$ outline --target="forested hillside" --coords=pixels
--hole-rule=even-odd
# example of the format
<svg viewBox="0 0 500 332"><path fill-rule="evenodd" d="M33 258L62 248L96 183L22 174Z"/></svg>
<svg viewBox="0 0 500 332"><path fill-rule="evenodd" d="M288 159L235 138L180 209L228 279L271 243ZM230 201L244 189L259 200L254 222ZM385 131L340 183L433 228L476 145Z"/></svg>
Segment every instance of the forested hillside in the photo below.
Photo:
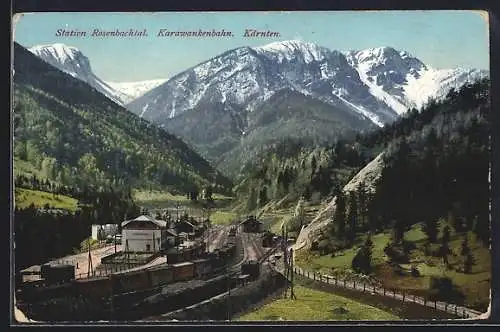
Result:
<svg viewBox="0 0 500 332"><path fill-rule="evenodd" d="M26 161L48 178L64 184L77 186L90 185L97 187L152 187L184 192L196 187L214 185L214 191L226 192L231 186L230 181L212 168L209 163L189 148L185 143L112 102L87 84L64 73L42 61L18 44L15 44L14 55L14 159Z"/></svg>
<svg viewBox="0 0 500 332"><path fill-rule="evenodd" d="M415 110L393 124L368 135L360 136L350 146L373 156L383 151L380 175L374 183L359 182L355 188L333 191L336 197L335 206L328 225L313 242L310 253L301 253L298 261L321 270L342 274L360 273L371 276L387 287L406 291L410 294L425 295L432 299L462 304L484 311L488 305L491 270L489 206L490 196L489 188L490 130L488 119L490 109L489 80L463 86L459 91L451 91L443 102L432 102L419 112ZM297 231L303 221L296 217L289 222L290 229ZM334 179L334 170L330 169L330 178Z"/></svg>
<svg viewBox="0 0 500 332"><path fill-rule="evenodd" d="M373 194L361 184L357 195L348 195L340 200L346 202L346 211L351 210L350 205L355 205L356 214L348 216L349 221L347 227L337 226L342 229L358 231L378 230L396 223L408 226L416 222L448 216L451 212L456 218L458 227L463 224L475 228L486 242L488 238L488 170L489 150L487 114L489 110L489 81L485 80L464 86L460 91L451 91L443 102L432 102L421 111L411 110L408 115L385 127L364 135L358 135L355 140L338 140L336 144L329 146L317 146L311 142L287 140L269 147L261 157L247 164L243 171L248 175L236 186L240 201L245 201L249 210L262 206L269 200L291 195L296 201L302 195L307 201L330 197L340 193L340 189L368 162L383 151L385 168Z"/></svg>
<svg viewBox="0 0 500 332"><path fill-rule="evenodd" d="M375 127L371 121L356 115L340 105L336 106L331 105L289 89L283 89L275 93L267 100L252 111L244 110L228 103L212 103L208 101L184 113L169 120L164 126L168 130L186 139L202 153L205 157L214 162L218 169L234 178L238 177L241 171L241 166L256 159L267 152L268 147L288 139L295 141L311 141L316 145L325 145L334 142L341 137L346 137L354 138L356 133L372 129Z"/></svg>

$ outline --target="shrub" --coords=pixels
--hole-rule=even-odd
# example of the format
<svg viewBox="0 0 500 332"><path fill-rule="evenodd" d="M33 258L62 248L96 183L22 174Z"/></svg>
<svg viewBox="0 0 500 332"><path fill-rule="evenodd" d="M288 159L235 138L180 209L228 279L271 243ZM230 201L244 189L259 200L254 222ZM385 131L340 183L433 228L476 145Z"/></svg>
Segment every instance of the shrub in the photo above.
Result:
<svg viewBox="0 0 500 332"><path fill-rule="evenodd" d="M420 275L420 273L417 267L418 266L413 265L411 268L411 275L414 277L419 277Z"/></svg>
<svg viewBox="0 0 500 332"><path fill-rule="evenodd" d="M449 277L432 277L430 283L429 292L428 290L429 299L433 301L441 300L449 302L453 301L459 304L463 304L464 296L457 288Z"/></svg>
<svg viewBox="0 0 500 332"><path fill-rule="evenodd" d="M405 252L403 247L400 245L395 245L395 244L391 242L386 245L384 249L384 253L389 257L390 261L392 261L398 263L408 263L409 260L408 253Z"/></svg>

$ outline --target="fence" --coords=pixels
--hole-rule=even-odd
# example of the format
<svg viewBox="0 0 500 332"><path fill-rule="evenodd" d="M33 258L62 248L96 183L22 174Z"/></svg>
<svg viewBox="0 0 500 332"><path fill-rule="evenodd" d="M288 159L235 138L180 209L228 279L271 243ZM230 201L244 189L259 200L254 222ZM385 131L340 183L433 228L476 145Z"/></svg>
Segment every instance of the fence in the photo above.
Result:
<svg viewBox="0 0 500 332"><path fill-rule="evenodd" d="M350 280L337 278L336 276L323 275L315 272L306 271L294 266L293 272L299 275L318 282L363 292L380 295L402 301L403 302L411 302L428 307L454 315L460 318L469 318L480 315L481 313L474 310L457 305L434 300L430 300L424 297L412 295L400 290L388 289L382 286L372 285L362 281Z"/></svg>
<svg viewBox="0 0 500 332"><path fill-rule="evenodd" d="M111 275L113 273L129 270L137 266L138 265L123 266L125 265L120 265L112 268L104 268L100 267L92 270L90 274L90 278L95 277L103 277ZM75 275L75 279L85 279L89 278L89 274L86 272L82 273L80 273Z"/></svg>

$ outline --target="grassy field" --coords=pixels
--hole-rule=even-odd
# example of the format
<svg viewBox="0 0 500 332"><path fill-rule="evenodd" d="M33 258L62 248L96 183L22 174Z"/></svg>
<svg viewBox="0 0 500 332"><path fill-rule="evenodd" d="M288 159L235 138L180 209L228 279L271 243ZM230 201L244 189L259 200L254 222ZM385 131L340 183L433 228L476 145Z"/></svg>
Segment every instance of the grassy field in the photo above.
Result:
<svg viewBox="0 0 500 332"><path fill-rule="evenodd" d="M239 321L265 321L274 320L297 321L346 320L399 320L399 317L375 307L357 302L347 298L323 291L308 288L301 286L296 286L294 289L297 299L278 299L238 318Z"/></svg>
<svg viewBox="0 0 500 332"><path fill-rule="evenodd" d="M491 274L491 256L489 250L479 243L475 235L470 232L466 235L469 237L469 245L476 260L471 273L463 273L463 258L459 254L464 235L455 233L451 228L450 248L453 252L449 257L450 268L445 267L442 258L424 255L424 246L427 241L426 236L423 232L420 225L416 225L405 233L405 239L415 244L416 248L411 253L409 263L400 265L408 271L414 264L420 272L420 276L402 275L397 274L387 262L387 257L382 250L390 238L389 232L377 234L372 237L374 245L372 266L374 266L372 275L379 280L387 288L403 289L412 294L422 295L426 293L429 288L432 277L449 277L465 297L465 305L483 311L489 302L489 294ZM355 247L339 253L335 256L327 255L321 256L308 251L299 251L296 255L296 263L305 268L342 276L352 274L351 266L352 260L356 252L357 244ZM365 236L360 236L357 240L359 246L362 242ZM444 229L445 223L441 221L440 229ZM430 247L434 250L440 244L435 244Z"/></svg>
<svg viewBox="0 0 500 332"><path fill-rule="evenodd" d="M195 208L201 208L201 201L192 201L188 199L187 195L175 194L166 191L152 190L153 191L138 189L134 189L132 194L135 201L142 206L149 208L163 208L174 207L178 204ZM213 195L215 205L219 208L225 207L232 202L232 198L218 194Z"/></svg>
<svg viewBox="0 0 500 332"><path fill-rule="evenodd" d="M218 210L211 214L209 218L213 224L227 225L231 223L233 221L238 218L237 214L233 212L222 211Z"/></svg>
<svg viewBox="0 0 500 332"><path fill-rule="evenodd" d="M170 202L177 203L185 203L189 201L185 195L175 195L168 192L163 191L159 191L153 190L154 191L142 190L133 190L132 195L133 195L133 199L139 203L148 203L150 204Z"/></svg>
<svg viewBox="0 0 500 332"><path fill-rule="evenodd" d="M29 206L33 203L36 207L40 208L47 204L52 208L68 210L73 212L77 209L77 205L78 201L72 197L61 195L40 191L21 188L15 188L15 206L19 208L25 208Z"/></svg>

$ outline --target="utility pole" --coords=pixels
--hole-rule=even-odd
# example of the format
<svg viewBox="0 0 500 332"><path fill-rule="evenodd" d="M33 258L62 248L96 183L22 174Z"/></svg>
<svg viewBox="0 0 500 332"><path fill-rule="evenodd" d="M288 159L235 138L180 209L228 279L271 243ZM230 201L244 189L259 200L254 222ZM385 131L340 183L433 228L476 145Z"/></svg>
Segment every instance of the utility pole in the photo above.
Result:
<svg viewBox="0 0 500 332"><path fill-rule="evenodd" d="M286 225L283 224L282 227L282 244L283 256L284 272L285 278L287 277L286 272L287 274L287 266L288 262L287 257L287 250L286 229ZM288 285L285 289L284 297L287 298ZM288 278L286 282L288 283Z"/></svg>
<svg viewBox="0 0 500 332"><path fill-rule="evenodd" d="M126 249L125 247L126 255L126 265L128 269L129 267L129 250L128 239L126 239Z"/></svg>
<svg viewBox="0 0 500 332"><path fill-rule="evenodd" d="M88 278L90 278L90 275L93 268L91 252L90 239L88 242L88 273Z"/></svg>
<svg viewBox="0 0 500 332"><path fill-rule="evenodd" d="M289 275L290 279L290 298L294 300L296 297L293 290L294 284L293 280L294 276L293 269L293 254L294 256L293 248L290 248L290 253L289 260L290 258L289 270L287 274L287 280Z"/></svg>
<svg viewBox="0 0 500 332"><path fill-rule="evenodd" d="M231 295L231 283L230 285L231 280L228 266L228 262L226 262L226 266L227 284L228 291L227 304L227 319L230 323L231 319L231 305L230 301Z"/></svg>

